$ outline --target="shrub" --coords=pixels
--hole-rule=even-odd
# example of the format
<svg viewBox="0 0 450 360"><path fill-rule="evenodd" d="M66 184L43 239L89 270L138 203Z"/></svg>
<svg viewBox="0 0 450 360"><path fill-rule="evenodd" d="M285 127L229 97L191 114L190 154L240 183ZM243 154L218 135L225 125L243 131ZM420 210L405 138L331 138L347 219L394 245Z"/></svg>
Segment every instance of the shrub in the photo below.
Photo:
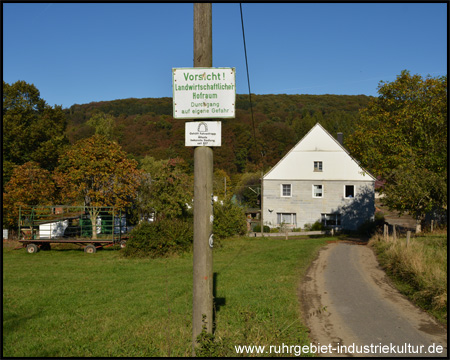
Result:
<svg viewBox="0 0 450 360"><path fill-rule="evenodd" d="M127 242L126 246L123 250L124 257L149 257L153 258L166 256L170 254L183 252L188 250L192 247L193 239L193 226L191 221L176 219L171 219L165 218L152 223L144 222L135 227L130 234L130 238Z"/></svg>
<svg viewBox="0 0 450 360"><path fill-rule="evenodd" d="M260 225L256 225L253 229L253 232L261 232L261 227ZM270 233L271 231L270 227L265 225L264 226L263 228L265 233Z"/></svg>
<svg viewBox="0 0 450 360"><path fill-rule="evenodd" d="M230 236L237 235L243 235L246 233L247 229L245 214L244 210L242 208L228 200L227 200L222 203L224 204L216 203L214 205L214 216L213 231L215 239L222 239Z"/></svg>
<svg viewBox="0 0 450 360"><path fill-rule="evenodd" d="M318 231L327 230L327 227L323 225L320 221L316 221L315 223L311 225L312 224L305 224L304 227L304 231Z"/></svg>
<svg viewBox="0 0 450 360"><path fill-rule="evenodd" d="M374 220L368 220L363 223L359 226L357 230L357 234L361 236L365 236L369 237L369 238L373 236L382 228L385 221L384 216L382 213L378 212L374 214L376 215Z"/></svg>
<svg viewBox="0 0 450 360"><path fill-rule="evenodd" d="M311 227L311 231L318 231L325 230L325 226L319 221L316 221Z"/></svg>

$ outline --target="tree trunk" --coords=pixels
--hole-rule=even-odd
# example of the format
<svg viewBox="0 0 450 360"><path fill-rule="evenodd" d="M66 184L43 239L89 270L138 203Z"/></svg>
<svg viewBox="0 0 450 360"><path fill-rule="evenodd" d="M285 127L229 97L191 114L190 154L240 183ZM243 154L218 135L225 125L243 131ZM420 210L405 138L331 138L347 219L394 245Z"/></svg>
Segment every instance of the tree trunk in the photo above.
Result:
<svg viewBox="0 0 450 360"><path fill-rule="evenodd" d="M92 227L92 239L97 239L97 219L99 211L99 210L95 208L91 208L89 211Z"/></svg>

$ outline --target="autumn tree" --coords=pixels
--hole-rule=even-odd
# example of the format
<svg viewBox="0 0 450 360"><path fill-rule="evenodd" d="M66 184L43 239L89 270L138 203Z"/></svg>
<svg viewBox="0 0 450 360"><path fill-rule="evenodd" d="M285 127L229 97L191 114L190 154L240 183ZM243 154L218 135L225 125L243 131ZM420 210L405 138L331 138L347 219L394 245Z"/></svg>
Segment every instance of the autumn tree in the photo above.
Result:
<svg viewBox="0 0 450 360"><path fill-rule="evenodd" d="M447 77L424 77L409 74L405 69L394 82L381 82L378 89L379 97L371 101L368 106L360 112L360 119L352 136L348 137L346 144L354 157L360 161L362 166L387 182L382 191L385 195L384 204L401 213L408 212L416 216L419 222L428 211L447 209L447 124L448 120L447 109Z"/></svg>
<svg viewBox="0 0 450 360"><path fill-rule="evenodd" d="M24 81L18 81L11 85L3 81L3 108L2 112L3 118L3 187L11 176L14 165L21 165L29 161L37 162L42 168L52 171L57 165L58 156L69 143L64 133L66 128L66 118L61 106L50 107L40 96L40 92L33 84L29 84Z"/></svg>
<svg viewBox="0 0 450 360"><path fill-rule="evenodd" d="M16 166L13 171L12 175L5 187L5 192L3 195L3 225L7 227L16 227L19 215L19 206L51 205L56 195L56 190L52 175L48 170L41 168L36 162L28 162L22 165Z"/></svg>
<svg viewBox="0 0 450 360"><path fill-rule="evenodd" d="M79 141L60 157L58 169L55 173L55 177L67 202L82 204L87 206L92 224L92 233L94 240L97 235L96 226L98 217L101 207L112 206L124 210L135 197L137 188L139 184L141 173L137 168L137 161L128 158L126 154L117 143L110 141L101 135L97 134L89 138Z"/></svg>

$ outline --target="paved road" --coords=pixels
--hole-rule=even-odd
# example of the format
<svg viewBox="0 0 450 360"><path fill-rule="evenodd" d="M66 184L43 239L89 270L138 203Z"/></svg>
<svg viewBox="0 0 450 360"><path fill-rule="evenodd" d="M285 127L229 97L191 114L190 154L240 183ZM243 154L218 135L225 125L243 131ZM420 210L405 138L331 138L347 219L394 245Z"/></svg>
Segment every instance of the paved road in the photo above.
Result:
<svg viewBox="0 0 450 360"><path fill-rule="evenodd" d="M447 357L447 330L427 314L412 304L392 286L385 273L380 268L372 250L364 245L355 245L341 242L330 244L321 251L319 256L310 268L300 290L304 317L311 330L311 337L318 343L335 349L332 356L387 356L392 357L402 356L411 357L420 356ZM355 344L355 348L344 354L345 348L338 350L338 345L350 346ZM438 345L442 346L443 353L431 353ZM361 355L352 350L362 350Z"/></svg>

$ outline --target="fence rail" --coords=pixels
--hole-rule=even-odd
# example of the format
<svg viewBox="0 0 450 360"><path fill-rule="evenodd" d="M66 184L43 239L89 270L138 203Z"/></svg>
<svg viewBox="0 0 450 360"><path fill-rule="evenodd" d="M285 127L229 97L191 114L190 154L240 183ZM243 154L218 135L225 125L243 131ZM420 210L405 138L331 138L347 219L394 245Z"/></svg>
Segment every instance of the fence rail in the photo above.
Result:
<svg viewBox="0 0 450 360"><path fill-rule="evenodd" d="M50 241L54 242L83 241L89 240L101 242L120 242L123 233L127 231L125 216L122 216L121 211L111 207L66 206L58 205L48 206L19 207L19 232L20 240Z"/></svg>

